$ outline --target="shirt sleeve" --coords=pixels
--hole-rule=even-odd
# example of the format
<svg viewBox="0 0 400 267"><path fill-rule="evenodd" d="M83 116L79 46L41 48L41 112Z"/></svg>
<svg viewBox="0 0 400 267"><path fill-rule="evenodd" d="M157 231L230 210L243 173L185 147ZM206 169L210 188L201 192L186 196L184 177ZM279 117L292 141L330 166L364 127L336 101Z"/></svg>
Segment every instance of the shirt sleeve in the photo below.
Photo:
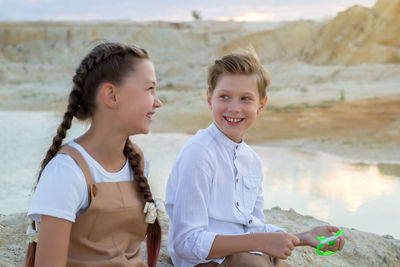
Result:
<svg viewBox="0 0 400 267"><path fill-rule="evenodd" d="M203 147L193 145L186 148L182 153L171 174L176 176L176 184L176 191L172 214L171 221L174 230L172 234L173 245L175 253L184 260L188 261L201 263L211 261L206 259L209 254L212 245L217 234L213 232L207 231L209 221L208 214L208 209L212 179L210 159Z"/></svg>
<svg viewBox="0 0 400 267"><path fill-rule="evenodd" d="M28 215L31 220L41 221L42 215L47 215L75 222L77 212L85 205L85 200L88 196L86 182L83 173L78 165L69 155L59 154L49 162L43 171L40 179L35 191L28 211Z"/></svg>

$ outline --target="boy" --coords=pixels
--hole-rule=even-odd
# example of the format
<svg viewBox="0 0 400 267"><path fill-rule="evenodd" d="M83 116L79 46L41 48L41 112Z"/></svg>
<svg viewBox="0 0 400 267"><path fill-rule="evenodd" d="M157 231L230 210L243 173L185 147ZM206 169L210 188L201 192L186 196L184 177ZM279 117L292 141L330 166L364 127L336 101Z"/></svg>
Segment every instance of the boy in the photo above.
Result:
<svg viewBox="0 0 400 267"><path fill-rule="evenodd" d="M274 225L266 224L263 212L262 181L263 177L260 157L242 140L246 130L250 128L267 103L266 89L270 82L267 72L260 63L255 53L248 52L241 54L229 54L218 60L209 68L208 77L207 101L213 117L214 121L207 129L201 130L185 144L175 162L167 183L166 202L166 209L171 220L169 232L168 249L176 267L200 266L291 266L278 259L286 259L291 253L295 246L304 245L318 246L317 235L330 236L339 229L332 226L317 227L307 232L293 235ZM344 241L342 236L329 250L342 250Z"/></svg>

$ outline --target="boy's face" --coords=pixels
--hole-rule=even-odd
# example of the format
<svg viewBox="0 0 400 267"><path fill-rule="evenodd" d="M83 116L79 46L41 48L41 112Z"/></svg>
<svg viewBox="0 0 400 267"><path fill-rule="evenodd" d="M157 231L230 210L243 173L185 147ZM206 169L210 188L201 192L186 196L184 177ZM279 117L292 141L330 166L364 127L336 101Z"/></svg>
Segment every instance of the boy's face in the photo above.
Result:
<svg viewBox="0 0 400 267"><path fill-rule="evenodd" d="M208 104L212 112L214 121L219 130L223 132L226 136L235 142L241 142L243 136L246 130L254 123L257 116L263 109L267 101L267 95L261 100L258 92L256 76L254 75L230 74L223 74L218 80L212 96L209 90L207 90L207 98Z"/></svg>

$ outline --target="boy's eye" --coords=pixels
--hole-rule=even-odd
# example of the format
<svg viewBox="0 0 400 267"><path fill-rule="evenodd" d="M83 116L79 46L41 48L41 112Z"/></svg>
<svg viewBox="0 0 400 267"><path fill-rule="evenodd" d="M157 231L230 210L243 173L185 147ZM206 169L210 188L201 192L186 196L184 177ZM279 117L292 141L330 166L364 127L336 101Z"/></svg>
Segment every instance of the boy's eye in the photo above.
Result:
<svg viewBox="0 0 400 267"><path fill-rule="evenodd" d="M224 99L228 99L228 96L226 95L221 95L220 98Z"/></svg>
<svg viewBox="0 0 400 267"><path fill-rule="evenodd" d="M242 97L242 100L247 101L251 99L248 97Z"/></svg>

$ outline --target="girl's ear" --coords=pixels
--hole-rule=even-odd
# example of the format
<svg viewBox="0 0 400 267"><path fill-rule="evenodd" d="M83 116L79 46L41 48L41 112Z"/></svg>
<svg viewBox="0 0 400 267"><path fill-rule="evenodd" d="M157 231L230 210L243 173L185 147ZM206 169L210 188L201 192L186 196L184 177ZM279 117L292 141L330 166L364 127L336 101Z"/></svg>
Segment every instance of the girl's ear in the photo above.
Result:
<svg viewBox="0 0 400 267"><path fill-rule="evenodd" d="M259 115L265 107L267 102L268 96L267 98L267 94L263 99L261 99L259 108L257 110L257 115Z"/></svg>
<svg viewBox="0 0 400 267"><path fill-rule="evenodd" d="M117 92L116 88L113 84L109 83L105 83L101 86L100 91L100 98L103 103L108 107L112 109L115 109L117 106L118 105L117 100Z"/></svg>
<svg viewBox="0 0 400 267"><path fill-rule="evenodd" d="M212 98L212 93L211 93L209 88L207 88L206 92L207 98L207 102L210 110L212 110L212 100L211 102Z"/></svg>

